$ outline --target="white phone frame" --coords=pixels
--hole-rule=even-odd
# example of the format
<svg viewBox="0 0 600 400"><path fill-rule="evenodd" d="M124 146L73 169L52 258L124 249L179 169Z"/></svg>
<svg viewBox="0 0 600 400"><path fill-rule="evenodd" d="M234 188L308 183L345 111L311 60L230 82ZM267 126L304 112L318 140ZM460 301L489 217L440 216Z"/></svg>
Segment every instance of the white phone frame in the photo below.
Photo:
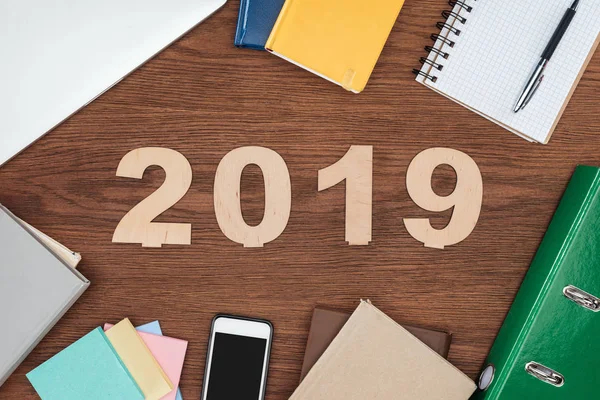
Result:
<svg viewBox="0 0 600 400"><path fill-rule="evenodd" d="M216 334L221 333L263 339L267 341L265 349L259 396L256 400L263 400L265 396L265 389L273 332L273 328L269 321L249 319L239 317L224 315L217 315L213 321L209 342L203 386L202 400L207 400L208 392L208 386L210 382L210 373L212 362L213 350Z"/></svg>

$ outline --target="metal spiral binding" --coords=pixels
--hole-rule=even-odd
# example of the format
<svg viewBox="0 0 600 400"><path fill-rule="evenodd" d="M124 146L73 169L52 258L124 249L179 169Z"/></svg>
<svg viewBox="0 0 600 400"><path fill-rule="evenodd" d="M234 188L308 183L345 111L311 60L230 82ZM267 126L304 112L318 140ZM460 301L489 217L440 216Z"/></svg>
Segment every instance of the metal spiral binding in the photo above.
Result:
<svg viewBox="0 0 600 400"><path fill-rule="evenodd" d="M430 36L434 43L438 41L439 40L445 44L452 48L456 43L457 42L453 41L446 37L442 36L438 34L433 34Z"/></svg>
<svg viewBox="0 0 600 400"><path fill-rule="evenodd" d="M470 13L472 11L472 7L465 2L463 1L450 0L449 3L450 6L454 8L457 4L458 5L465 10Z"/></svg>
<svg viewBox="0 0 600 400"><path fill-rule="evenodd" d="M467 22L467 18L464 17L457 13L456 13L452 11L446 10L442 12L442 16L447 20L452 17L456 19L463 24L464 24Z"/></svg>
<svg viewBox="0 0 600 400"><path fill-rule="evenodd" d="M445 10L441 13L445 20L437 23L436 26L442 31L446 29L456 36L460 36L462 30L457 27L455 23L463 25L467 23L468 18L454 11L457 6L468 13L472 13L473 7L463 0L449 0L448 3L454 10ZM421 64L427 64L437 71L441 71L444 65L437 62L438 57L444 59L448 59L450 55L449 53L434 47L438 41L451 48L455 46L456 42L448 37L440 34L432 34L431 39L435 42L433 46L426 46L425 49L429 54L433 53L437 55L435 61L428 58L430 57L420 57ZM424 72L420 69L413 69L413 73L418 76L423 76L431 81L435 83L439 78L434 74Z"/></svg>

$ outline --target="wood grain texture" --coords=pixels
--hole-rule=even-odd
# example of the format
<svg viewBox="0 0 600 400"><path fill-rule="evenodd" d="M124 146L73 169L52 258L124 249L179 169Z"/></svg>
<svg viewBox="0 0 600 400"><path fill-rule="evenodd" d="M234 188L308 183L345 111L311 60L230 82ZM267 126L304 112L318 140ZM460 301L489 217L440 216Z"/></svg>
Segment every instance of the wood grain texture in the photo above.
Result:
<svg viewBox="0 0 600 400"><path fill-rule="evenodd" d="M399 322L450 331L455 335L449 360L474 379L517 291L576 164L600 165L600 105L600 55L594 57L549 145L531 144L415 83L412 73L447 2L440 0L407 1L366 90L357 96L267 53L233 48L233 41L239 1L231 0L222 10L5 166L0 169L0 201L21 218L83 255L80 269L93 284L0 390L0 399L37 399L24 374L100 324L130 317L137 325L159 318L166 334L191 341L181 384L185 399L199 399L211 316L223 312L271 319L276 330L267 394L267 400L287 400L298 382L312 309L318 304L350 311L365 297ZM292 178L292 209L288 227L278 239L262 248L245 248L224 238L216 222L212 196L215 172L220 159L235 147L252 145L273 148L285 159ZM449 213L437 215L418 209L405 190L405 172L413 156L429 147L451 147L469 154L479 164L484 182L483 208L475 231L464 241L443 251L425 248L405 231L401 218L430 216L438 229L448 222ZM178 150L190 160L194 174L189 193L156 221L192 223L192 245L145 249L138 245L110 243L115 227L124 214L163 183L164 172L151 167L141 181L114 176L119 161L130 149L158 145ZM317 189L317 171L339 160L351 145L374 145L373 240L369 246L348 246L344 239L344 184L319 193ZM263 212L263 181L256 167L244 170L241 192L243 213L249 224L258 224ZM434 175L434 188L438 194L450 193L456 180L450 168L439 168Z"/></svg>

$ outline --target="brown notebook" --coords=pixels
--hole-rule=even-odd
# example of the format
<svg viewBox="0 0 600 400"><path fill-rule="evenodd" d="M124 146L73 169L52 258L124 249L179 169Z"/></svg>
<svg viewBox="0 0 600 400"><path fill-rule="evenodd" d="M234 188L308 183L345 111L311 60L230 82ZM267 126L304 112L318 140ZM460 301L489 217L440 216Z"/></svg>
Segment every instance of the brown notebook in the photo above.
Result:
<svg viewBox="0 0 600 400"><path fill-rule="evenodd" d="M302 381L349 319L352 314L316 307L313 312L312 320L304 358L300 381ZM404 326L405 329L443 357L447 359L453 335L443 332L416 327Z"/></svg>

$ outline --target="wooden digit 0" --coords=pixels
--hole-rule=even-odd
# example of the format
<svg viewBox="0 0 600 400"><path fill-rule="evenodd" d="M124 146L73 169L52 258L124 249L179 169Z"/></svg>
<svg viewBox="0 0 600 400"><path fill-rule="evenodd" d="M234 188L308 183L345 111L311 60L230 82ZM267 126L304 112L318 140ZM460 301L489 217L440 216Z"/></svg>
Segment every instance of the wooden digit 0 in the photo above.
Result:
<svg viewBox="0 0 600 400"><path fill-rule="evenodd" d="M146 169L154 164L163 168L166 174L165 180L161 187L129 211L121 220L114 233L112 241L119 243L141 243L143 247L160 247L165 244L191 245L191 224L177 223L157 223L152 221L175 204L187 193L192 181L192 168L187 159L180 153L174 150L166 148L147 147L133 150L126 154L119 163L116 176L141 179Z"/></svg>
<svg viewBox="0 0 600 400"><path fill-rule="evenodd" d="M214 186L214 205L217 222L223 234L231 240L246 247L261 247L279 237L286 227L288 222L291 210L291 184L289 172L286 164L282 157L273 150L262 147L250 146L235 149L228 153L220 162L217 169ZM245 221L242 214L240 199L240 193L241 175L244 168L251 164L257 165L261 170L264 178L265 197L264 218L258 226L249 226Z"/></svg>
<svg viewBox="0 0 600 400"><path fill-rule="evenodd" d="M345 240L351 245L368 245L372 238L372 193L373 179L372 174L373 146L351 146L347 153L336 163L318 172L318 190L321 191L332 187L345 180L346 184L346 205Z"/></svg>
<svg viewBox="0 0 600 400"><path fill-rule="evenodd" d="M410 235L428 247L440 249L459 243L468 237L474 229L478 221L482 205L483 193L483 185L481 173L475 161L465 153L447 148L431 148L421 152L413 159L407 170L406 184L409 195L417 205L428 211L439 212L453 208L453 213L450 221L444 229L438 230L433 228L428 218L405 218L404 223ZM430 186L433 173L436 167L444 164L451 166L456 172L457 180L455 189L452 194L444 197L437 195Z"/></svg>

